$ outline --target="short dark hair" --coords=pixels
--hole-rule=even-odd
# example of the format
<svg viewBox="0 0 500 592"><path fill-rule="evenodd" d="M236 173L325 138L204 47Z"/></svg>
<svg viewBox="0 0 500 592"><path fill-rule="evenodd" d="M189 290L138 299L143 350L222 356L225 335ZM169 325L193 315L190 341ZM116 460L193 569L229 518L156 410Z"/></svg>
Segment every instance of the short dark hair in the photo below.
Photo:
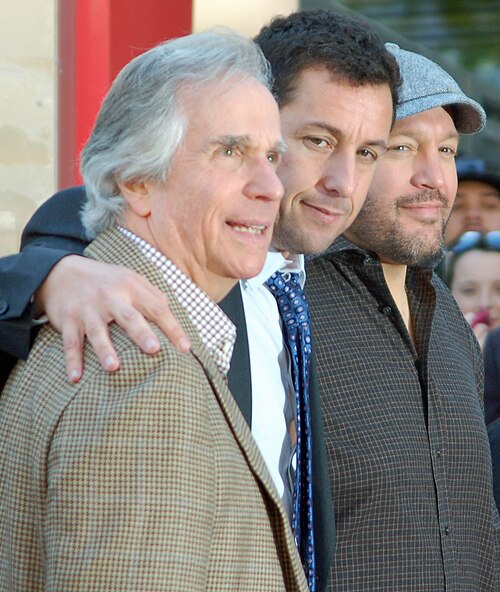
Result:
<svg viewBox="0 0 500 592"><path fill-rule="evenodd" d="M274 94L280 106L286 105L292 98L297 77L304 69L324 67L331 73L333 80L344 81L354 86L375 85L389 85L395 107L398 99L398 88L401 83L398 64L395 59L385 47L381 38L362 20L340 15L325 9L312 9L293 13L287 16L276 16L268 26L263 27L254 40L260 47L271 65L274 77Z"/></svg>

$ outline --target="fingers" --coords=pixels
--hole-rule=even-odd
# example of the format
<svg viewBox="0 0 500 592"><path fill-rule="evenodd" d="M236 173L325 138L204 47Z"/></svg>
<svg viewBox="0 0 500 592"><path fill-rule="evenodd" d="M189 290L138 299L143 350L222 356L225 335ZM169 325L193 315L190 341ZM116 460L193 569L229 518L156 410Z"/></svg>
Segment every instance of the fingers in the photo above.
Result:
<svg viewBox="0 0 500 592"><path fill-rule="evenodd" d="M66 373L70 381L74 383L79 381L83 372L83 347L86 336L95 351L101 365L106 371L113 371L119 368L119 359L110 339L108 323L97 314L89 312L88 314L75 314L74 310L65 309L62 324L62 336L65 354Z"/></svg>
<svg viewBox="0 0 500 592"><path fill-rule="evenodd" d="M128 269L75 256L70 256L63 259L54 267L39 291L40 310L44 310L55 328L61 331L65 350L66 372L71 382L78 382L83 372L83 346L85 339L91 344L102 367L109 372L119 368L120 361L109 334L109 324L114 321L126 332L137 346L146 354L155 354L160 348L160 342L148 320L157 325L180 351L189 351L190 344L187 336L171 311L165 294L151 284L142 276Z"/></svg>
<svg viewBox="0 0 500 592"><path fill-rule="evenodd" d="M127 279L123 278L123 283L119 293L114 287L104 286L102 290L105 307L107 311L112 311L112 317L144 353L152 354L157 352L160 348L159 339L148 321L157 325L175 347L184 352L188 351L190 347L189 339L170 309L168 301L164 293L141 276L131 272Z"/></svg>
<svg viewBox="0 0 500 592"><path fill-rule="evenodd" d="M70 382L77 383L80 379L82 375L83 363L82 357L83 343L83 336L76 325L68 323L62 332L62 336L64 348L66 372Z"/></svg>
<svg viewBox="0 0 500 592"><path fill-rule="evenodd" d="M147 340L157 340L156 335L151 330L151 326L144 322L143 316L159 327L161 331L165 334L171 343L181 351L185 352L189 351L190 345L189 339L170 309L168 301L163 293L147 283L144 287L147 291L147 297L138 301L136 310L129 311L132 316L132 321L128 326L132 327L132 322L136 322L143 334L136 342L145 352L146 350ZM127 333L133 338L132 333L127 330ZM137 311L141 314L136 320ZM140 336L139 329L136 334ZM120 325L125 328L120 321Z"/></svg>

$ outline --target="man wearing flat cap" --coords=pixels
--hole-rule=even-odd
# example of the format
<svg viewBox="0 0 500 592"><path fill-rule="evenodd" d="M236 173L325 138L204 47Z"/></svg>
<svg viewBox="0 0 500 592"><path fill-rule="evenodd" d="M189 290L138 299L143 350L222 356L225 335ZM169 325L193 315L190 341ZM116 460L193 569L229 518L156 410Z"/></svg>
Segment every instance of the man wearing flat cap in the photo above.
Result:
<svg viewBox="0 0 500 592"><path fill-rule="evenodd" d="M331 573L331 590L383 592L499 591L499 519L493 498L489 449L482 408L482 360L477 341L445 285L432 271L441 254L443 232L456 192L455 156L460 133L475 133L483 127L486 117L480 105L464 95L454 80L429 59L389 43L388 47L397 59L403 80L396 117L385 154L379 161L365 204L353 223L326 253L310 260L307 266L307 289L314 331L337 530L337 541Z"/></svg>

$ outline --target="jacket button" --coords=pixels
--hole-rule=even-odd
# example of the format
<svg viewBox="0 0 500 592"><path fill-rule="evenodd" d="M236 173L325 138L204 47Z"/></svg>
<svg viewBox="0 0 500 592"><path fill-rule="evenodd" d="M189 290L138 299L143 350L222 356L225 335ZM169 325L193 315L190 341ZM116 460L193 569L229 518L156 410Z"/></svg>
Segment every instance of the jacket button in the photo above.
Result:
<svg viewBox="0 0 500 592"><path fill-rule="evenodd" d="M7 312L9 308L9 306L7 302L3 300L0 300L0 315L1 315Z"/></svg>

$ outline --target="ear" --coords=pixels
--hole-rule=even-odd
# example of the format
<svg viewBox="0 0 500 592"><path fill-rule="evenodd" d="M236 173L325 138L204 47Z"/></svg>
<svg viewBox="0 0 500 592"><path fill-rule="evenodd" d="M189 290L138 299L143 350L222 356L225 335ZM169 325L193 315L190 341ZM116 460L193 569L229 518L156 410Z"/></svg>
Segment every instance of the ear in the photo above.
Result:
<svg viewBox="0 0 500 592"><path fill-rule="evenodd" d="M151 211L151 184L144 181L128 181L126 182L117 182L120 191L130 209L137 215L141 217L146 217L150 215Z"/></svg>

